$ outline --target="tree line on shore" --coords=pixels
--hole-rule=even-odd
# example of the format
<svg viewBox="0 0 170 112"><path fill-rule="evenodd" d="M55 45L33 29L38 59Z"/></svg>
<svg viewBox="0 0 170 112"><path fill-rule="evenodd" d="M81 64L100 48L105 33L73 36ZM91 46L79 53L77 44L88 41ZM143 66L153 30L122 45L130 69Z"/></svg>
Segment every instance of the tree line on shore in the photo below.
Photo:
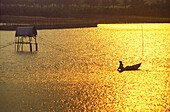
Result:
<svg viewBox="0 0 170 112"><path fill-rule="evenodd" d="M69 17L79 15L94 15L92 14L101 15L105 14L112 15L125 15L146 16L150 16L169 17L170 15L169 14L170 0L156 0L158 1L151 4L147 4L146 1L142 0L124 0L121 2L118 0L1 0L1 5L0 3L1 11L1 15L12 15L31 16L35 16L56 17Z"/></svg>

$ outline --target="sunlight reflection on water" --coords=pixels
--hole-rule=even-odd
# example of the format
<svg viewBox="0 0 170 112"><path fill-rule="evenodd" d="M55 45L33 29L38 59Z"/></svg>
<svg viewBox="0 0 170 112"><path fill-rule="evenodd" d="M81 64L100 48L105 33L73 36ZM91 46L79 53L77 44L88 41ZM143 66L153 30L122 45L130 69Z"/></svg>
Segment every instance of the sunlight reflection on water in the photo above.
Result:
<svg viewBox="0 0 170 112"><path fill-rule="evenodd" d="M1 91L0 94L0 110L5 111L170 111L169 93L169 69L170 63L169 54L170 56L169 38L170 24L116 24L114 25L100 25L96 28L65 29L49 30L39 30L38 35L39 51L37 52L29 53L29 46L24 46L25 52L14 52L14 46L9 46L5 48L1 49L0 86ZM143 62L139 71L127 71L120 73L116 71L119 65L118 64L119 60L122 60L125 66ZM14 41L14 32L10 31L0 31L1 35L1 46L3 46L7 43ZM143 26L143 35L144 39L143 54L142 53L142 31L141 26Z"/></svg>

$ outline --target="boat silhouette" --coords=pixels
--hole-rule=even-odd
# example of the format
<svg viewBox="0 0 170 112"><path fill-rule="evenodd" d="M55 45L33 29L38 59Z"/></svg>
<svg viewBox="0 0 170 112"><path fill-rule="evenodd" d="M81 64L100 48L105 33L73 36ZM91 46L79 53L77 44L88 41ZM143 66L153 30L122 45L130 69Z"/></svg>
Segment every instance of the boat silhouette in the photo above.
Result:
<svg viewBox="0 0 170 112"><path fill-rule="evenodd" d="M140 68L141 63L130 66L123 67L123 65L122 61L119 61L120 64L118 69L116 70L120 72L126 71L137 70L138 70L139 66Z"/></svg>

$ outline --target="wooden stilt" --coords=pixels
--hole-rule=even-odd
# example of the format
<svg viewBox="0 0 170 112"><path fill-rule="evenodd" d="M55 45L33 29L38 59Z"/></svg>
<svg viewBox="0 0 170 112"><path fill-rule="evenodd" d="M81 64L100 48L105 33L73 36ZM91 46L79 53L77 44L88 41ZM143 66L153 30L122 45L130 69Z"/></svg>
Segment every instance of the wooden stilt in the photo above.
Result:
<svg viewBox="0 0 170 112"><path fill-rule="evenodd" d="M17 43L17 53L19 50L19 45Z"/></svg>
<svg viewBox="0 0 170 112"><path fill-rule="evenodd" d="M32 43L30 43L30 52L32 52Z"/></svg>
<svg viewBox="0 0 170 112"><path fill-rule="evenodd" d="M19 44L17 44L17 53L19 50ZM19 36L18 38L18 43L19 41Z"/></svg>
<svg viewBox="0 0 170 112"><path fill-rule="evenodd" d="M35 43L36 47L36 51L38 51L38 45L39 44Z"/></svg>
<svg viewBox="0 0 170 112"><path fill-rule="evenodd" d="M21 45L22 44L21 48L22 46L21 50L23 51L23 37L22 38L21 37L22 41Z"/></svg>

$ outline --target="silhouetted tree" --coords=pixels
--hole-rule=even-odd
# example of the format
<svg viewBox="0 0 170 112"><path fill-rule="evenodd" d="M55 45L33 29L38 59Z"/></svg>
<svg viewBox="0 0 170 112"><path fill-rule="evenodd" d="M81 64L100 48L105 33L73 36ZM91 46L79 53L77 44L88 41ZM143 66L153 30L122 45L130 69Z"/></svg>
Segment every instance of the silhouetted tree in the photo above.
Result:
<svg viewBox="0 0 170 112"><path fill-rule="evenodd" d="M105 7L113 6L113 7L117 4L117 0L102 0L101 4L102 2L102 6L107 6Z"/></svg>
<svg viewBox="0 0 170 112"><path fill-rule="evenodd" d="M111 5L112 3L113 7L118 4L118 1L116 0L111 0Z"/></svg>
<svg viewBox="0 0 170 112"><path fill-rule="evenodd" d="M127 0L124 0L124 5L126 9L127 7Z"/></svg>
<svg viewBox="0 0 170 112"><path fill-rule="evenodd" d="M86 0L85 3L85 4L89 4L88 5L93 7L97 5L98 5L99 1L98 3L98 0Z"/></svg>
<svg viewBox="0 0 170 112"><path fill-rule="evenodd" d="M144 0L131 0L131 4L130 2L131 6L131 7L136 8L142 8L143 7L145 3L144 4Z"/></svg>
<svg viewBox="0 0 170 112"><path fill-rule="evenodd" d="M167 11L168 10L170 10L170 0L166 0L165 3Z"/></svg>

